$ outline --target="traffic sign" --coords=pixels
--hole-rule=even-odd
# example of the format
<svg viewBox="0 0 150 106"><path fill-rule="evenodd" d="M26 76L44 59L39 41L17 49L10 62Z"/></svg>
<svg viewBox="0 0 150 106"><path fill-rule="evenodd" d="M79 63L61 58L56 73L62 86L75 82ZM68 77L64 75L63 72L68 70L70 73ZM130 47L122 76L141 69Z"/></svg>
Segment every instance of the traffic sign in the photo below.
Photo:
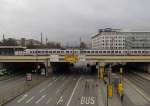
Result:
<svg viewBox="0 0 150 106"><path fill-rule="evenodd" d="M50 61L53 62L59 62L59 55L50 55Z"/></svg>
<svg viewBox="0 0 150 106"><path fill-rule="evenodd" d="M70 62L74 63L78 61L79 59L77 55L66 55L65 54L64 59L66 62Z"/></svg>
<svg viewBox="0 0 150 106"><path fill-rule="evenodd" d="M123 74L123 68L120 68L120 74Z"/></svg>

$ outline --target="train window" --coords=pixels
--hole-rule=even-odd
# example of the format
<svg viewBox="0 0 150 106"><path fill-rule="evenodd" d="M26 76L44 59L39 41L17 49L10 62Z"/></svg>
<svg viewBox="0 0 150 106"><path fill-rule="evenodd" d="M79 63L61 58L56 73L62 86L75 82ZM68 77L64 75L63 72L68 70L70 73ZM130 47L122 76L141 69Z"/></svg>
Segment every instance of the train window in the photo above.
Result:
<svg viewBox="0 0 150 106"><path fill-rule="evenodd" d="M46 51L41 51L43 53Z"/></svg>
<svg viewBox="0 0 150 106"><path fill-rule="evenodd" d="M107 53L110 53L110 51L107 51Z"/></svg>
<svg viewBox="0 0 150 106"><path fill-rule="evenodd" d="M69 51L66 51L66 53L69 53Z"/></svg>
<svg viewBox="0 0 150 106"><path fill-rule="evenodd" d="M137 51L134 51L134 53L137 53Z"/></svg>
<svg viewBox="0 0 150 106"><path fill-rule="evenodd" d="M91 51L91 53L94 53L94 51Z"/></svg>
<svg viewBox="0 0 150 106"><path fill-rule="evenodd" d="M53 51L53 53L56 53L56 51Z"/></svg>
<svg viewBox="0 0 150 106"><path fill-rule="evenodd" d="M84 51L79 51L82 53L84 53Z"/></svg>
<svg viewBox="0 0 150 106"><path fill-rule="evenodd" d="M47 53L48 53L48 51L44 51Z"/></svg>
<svg viewBox="0 0 150 106"><path fill-rule="evenodd" d="M102 51L99 51L99 53L102 53Z"/></svg>
<svg viewBox="0 0 150 106"><path fill-rule="evenodd" d="M95 53L98 53L98 51L95 51Z"/></svg>
<svg viewBox="0 0 150 106"><path fill-rule="evenodd" d="M86 51L82 51L82 53L86 53Z"/></svg>
<svg viewBox="0 0 150 106"><path fill-rule="evenodd" d="M106 53L106 51L103 51L103 53Z"/></svg>
<svg viewBox="0 0 150 106"><path fill-rule="evenodd" d="M117 51L120 53L121 53L121 51Z"/></svg>
<svg viewBox="0 0 150 106"><path fill-rule="evenodd" d="M73 53L73 51L70 51L70 53Z"/></svg>
<svg viewBox="0 0 150 106"><path fill-rule="evenodd" d="M38 53L41 53L41 51L38 51Z"/></svg>
<svg viewBox="0 0 150 106"><path fill-rule="evenodd" d="M49 51L49 53L52 53L52 51Z"/></svg>
<svg viewBox="0 0 150 106"><path fill-rule="evenodd" d="M118 53L118 51L115 51L115 53Z"/></svg>
<svg viewBox="0 0 150 106"><path fill-rule="evenodd" d="M32 53L32 51L29 52Z"/></svg>
<svg viewBox="0 0 150 106"><path fill-rule="evenodd" d="M64 51L61 51L61 53L64 53Z"/></svg>
<svg viewBox="0 0 150 106"><path fill-rule="evenodd" d="M111 51L111 53L114 53L114 51Z"/></svg>
<svg viewBox="0 0 150 106"><path fill-rule="evenodd" d="M141 51L138 51L138 53L141 53Z"/></svg>
<svg viewBox="0 0 150 106"><path fill-rule="evenodd" d="M90 51L87 51L87 53L90 53Z"/></svg>
<svg viewBox="0 0 150 106"><path fill-rule="evenodd" d="M37 53L37 51L34 52Z"/></svg>
<svg viewBox="0 0 150 106"><path fill-rule="evenodd" d="M142 51L142 53L145 53L145 51Z"/></svg>
<svg viewBox="0 0 150 106"><path fill-rule="evenodd" d="M60 51L57 51L57 53L60 53Z"/></svg>

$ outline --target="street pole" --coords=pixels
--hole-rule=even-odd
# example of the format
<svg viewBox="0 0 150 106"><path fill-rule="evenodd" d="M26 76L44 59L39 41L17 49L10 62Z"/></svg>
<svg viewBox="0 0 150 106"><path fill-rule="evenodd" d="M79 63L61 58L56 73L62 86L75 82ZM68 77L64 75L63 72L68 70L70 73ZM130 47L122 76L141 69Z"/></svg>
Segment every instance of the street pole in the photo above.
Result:
<svg viewBox="0 0 150 106"><path fill-rule="evenodd" d="M107 86L107 100L106 105L108 106L108 83Z"/></svg>

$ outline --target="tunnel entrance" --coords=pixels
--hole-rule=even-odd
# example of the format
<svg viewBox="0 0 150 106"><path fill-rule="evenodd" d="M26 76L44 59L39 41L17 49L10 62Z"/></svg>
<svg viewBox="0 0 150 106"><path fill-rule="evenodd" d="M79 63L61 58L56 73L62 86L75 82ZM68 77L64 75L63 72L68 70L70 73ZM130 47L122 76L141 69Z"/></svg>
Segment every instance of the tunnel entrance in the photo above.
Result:
<svg viewBox="0 0 150 106"><path fill-rule="evenodd" d="M95 64L93 65L85 63L76 63L62 62L52 62L51 65L52 69L54 74L61 74L59 73L63 74L61 73L70 74L86 74L84 75L89 74L96 74L97 70L96 69L96 65Z"/></svg>

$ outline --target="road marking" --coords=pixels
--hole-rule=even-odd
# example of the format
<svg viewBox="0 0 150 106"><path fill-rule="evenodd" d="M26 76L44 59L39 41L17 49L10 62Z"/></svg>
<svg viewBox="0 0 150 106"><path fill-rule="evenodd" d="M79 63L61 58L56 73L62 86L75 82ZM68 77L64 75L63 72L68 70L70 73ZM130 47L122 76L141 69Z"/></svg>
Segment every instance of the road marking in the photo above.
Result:
<svg viewBox="0 0 150 106"><path fill-rule="evenodd" d="M45 103L48 104L51 100L52 102L52 98L51 98Z"/></svg>
<svg viewBox="0 0 150 106"><path fill-rule="evenodd" d="M55 82L63 76L61 76L59 77L53 81L48 84L48 87L52 86L54 83Z"/></svg>
<svg viewBox="0 0 150 106"><path fill-rule="evenodd" d="M71 95L67 104L67 106L69 106L70 103L75 92L75 90L76 90L80 80L81 80L81 77L80 77L77 82L74 89L73 90L73 91Z"/></svg>
<svg viewBox="0 0 150 106"><path fill-rule="evenodd" d="M40 99L35 102L37 104L44 99L47 95L43 95Z"/></svg>
<svg viewBox="0 0 150 106"><path fill-rule="evenodd" d="M25 99L28 95L26 93L22 98L17 101L17 103L19 103Z"/></svg>
<svg viewBox="0 0 150 106"><path fill-rule="evenodd" d="M61 96L58 101L57 104L57 105L63 102L63 97Z"/></svg>
<svg viewBox="0 0 150 106"><path fill-rule="evenodd" d="M91 96L87 97L83 97L82 95L80 104L82 105L83 104L87 105L91 104L91 105L95 104L95 97Z"/></svg>
<svg viewBox="0 0 150 106"><path fill-rule="evenodd" d="M40 93L46 90L44 89L46 88L44 88L40 90Z"/></svg>
<svg viewBox="0 0 150 106"><path fill-rule="evenodd" d="M33 96L28 100L25 102L28 103L36 97L34 96Z"/></svg>

